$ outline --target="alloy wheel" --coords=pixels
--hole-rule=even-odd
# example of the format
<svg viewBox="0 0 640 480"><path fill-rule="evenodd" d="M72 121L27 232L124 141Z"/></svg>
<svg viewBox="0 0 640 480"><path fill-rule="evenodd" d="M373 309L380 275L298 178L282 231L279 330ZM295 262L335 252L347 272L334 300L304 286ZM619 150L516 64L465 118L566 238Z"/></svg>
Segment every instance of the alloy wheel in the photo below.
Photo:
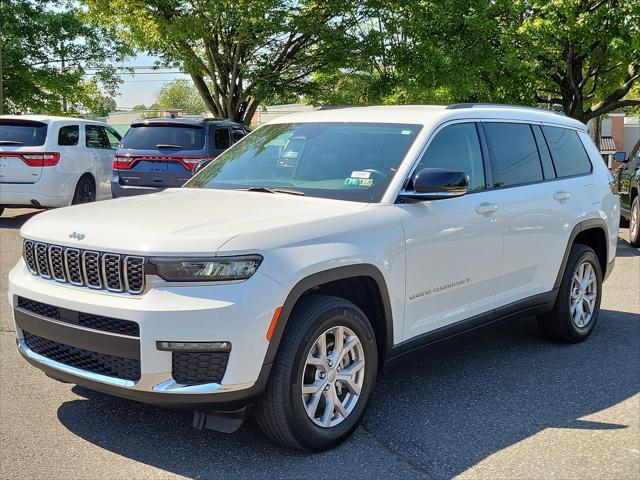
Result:
<svg viewBox="0 0 640 480"><path fill-rule="evenodd" d="M592 319L595 309L598 291L596 275L592 265L585 261L578 266L573 277L571 287L570 312L572 320L578 328L585 328Z"/></svg>
<svg viewBox="0 0 640 480"><path fill-rule="evenodd" d="M343 326L336 326L327 330L318 337L308 352L302 376L302 397L303 405L308 417L317 425L324 428L334 427L346 419L353 410L358 402L365 378L365 359L363 346L359 338L351 329Z"/></svg>

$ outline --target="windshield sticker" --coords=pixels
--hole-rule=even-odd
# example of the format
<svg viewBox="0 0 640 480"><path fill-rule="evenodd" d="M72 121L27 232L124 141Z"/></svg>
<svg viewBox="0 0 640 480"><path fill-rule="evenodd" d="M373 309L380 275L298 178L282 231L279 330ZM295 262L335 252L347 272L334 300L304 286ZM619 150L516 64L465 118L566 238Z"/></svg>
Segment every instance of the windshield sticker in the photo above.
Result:
<svg viewBox="0 0 640 480"><path fill-rule="evenodd" d="M344 184L344 185L349 186L369 187L373 186L373 179L353 178L346 178Z"/></svg>
<svg viewBox="0 0 640 480"><path fill-rule="evenodd" d="M351 178L366 179L370 178L371 174L371 172L369 171L353 171L351 174Z"/></svg>
<svg viewBox="0 0 640 480"><path fill-rule="evenodd" d="M402 130L401 133L403 135L411 135L412 133L412 131L410 130Z"/></svg>

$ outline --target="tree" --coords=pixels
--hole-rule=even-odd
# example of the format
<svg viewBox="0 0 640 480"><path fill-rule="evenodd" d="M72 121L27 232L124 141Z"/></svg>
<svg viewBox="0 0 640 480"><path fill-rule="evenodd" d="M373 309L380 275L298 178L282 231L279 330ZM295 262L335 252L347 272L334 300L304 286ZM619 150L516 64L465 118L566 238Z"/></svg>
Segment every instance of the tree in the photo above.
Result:
<svg viewBox="0 0 640 480"><path fill-rule="evenodd" d="M640 0L453 0L427 1L401 0L363 0L364 17L355 32L358 39L357 58L348 66L337 66L331 71L315 75L321 87L313 101L329 104L337 99L342 103L414 103L493 102L532 105L559 104L567 115L584 122L620 108L640 104L639 100L630 93L640 77Z"/></svg>
<svg viewBox="0 0 640 480"><path fill-rule="evenodd" d="M207 109L202 99L190 80L184 79L179 79L163 85L158 93L156 102L152 105L152 109L156 110L169 109L179 109L186 113L191 113L198 114L207 110Z"/></svg>
<svg viewBox="0 0 640 480"><path fill-rule="evenodd" d="M133 111L143 111L148 109L146 105L142 104L137 104L139 105L134 105L132 108Z"/></svg>
<svg viewBox="0 0 640 480"><path fill-rule="evenodd" d="M132 50L106 28L93 23L78 8L70 7L62 0L41 1L31 0L3 0L0 4L0 32L2 48L2 61L4 105L0 104L0 108L10 113L15 111L46 113L78 112L80 104L92 101L85 95L94 95L97 87L102 95L114 95L119 81L114 69L107 65L109 61L121 59ZM86 73L97 68L91 81L86 81Z"/></svg>
<svg viewBox="0 0 640 480"><path fill-rule="evenodd" d="M617 109L640 104L640 100L627 98L632 88L640 78L640 0L532 0L525 3L528 10L523 10L524 20L518 29L518 38L524 50L532 54L528 59L521 55L520 60L530 67L529 82L536 91L536 101L560 104L567 115L585 122Z"/></svg>
<svg viewBox="0 0 640 480"><path fill-rule="evenodd" d="M129 39L138 46L162 57L165 61L179 64L191 77L208 110L215 116L248 123L261 102L266 101L276 95L287 97L292 94L304 94L313 86L309 81L310 74L328 64L339 60L349 43L347 32L353 19L344 13L349 11L351 0L188 0L154 0L133 2L129 0L85 0L93 17L118 29L122 37Z"/></svg>

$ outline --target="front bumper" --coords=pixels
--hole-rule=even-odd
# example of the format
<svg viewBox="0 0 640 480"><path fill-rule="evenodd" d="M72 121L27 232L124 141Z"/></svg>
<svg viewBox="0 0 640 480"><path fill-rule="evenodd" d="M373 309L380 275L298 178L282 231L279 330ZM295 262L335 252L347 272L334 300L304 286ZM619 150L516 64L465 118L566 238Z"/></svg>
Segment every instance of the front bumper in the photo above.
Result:
<svg viewBox="0 0 640 480"><path fill-rule="evenodd" d="M275 308L284 301L285 291L279 284L258 272L248 281L233 284L200 286L156 286L140 296L111 293L63 284L33 276L21 260L9 274L9 299L14 311L18 348L25 359L51 377L113 395L164 406L230 410L251 403L261 393L271 367L263 361L269 344L265 336ZM172 352L157 350L156 341L196 342L225 341L231 343L231 349L222 380L214 383L180 384L172 376ZM139 362L139 378L119 378L78 367L78 363L61 361L59 357L30 348L24 333L74 348L134 359ZM76 312L134 322L140 327L138 337L133 339L59 321L21 308L18 304L19 297L55 307L63 311Z"/></svg>

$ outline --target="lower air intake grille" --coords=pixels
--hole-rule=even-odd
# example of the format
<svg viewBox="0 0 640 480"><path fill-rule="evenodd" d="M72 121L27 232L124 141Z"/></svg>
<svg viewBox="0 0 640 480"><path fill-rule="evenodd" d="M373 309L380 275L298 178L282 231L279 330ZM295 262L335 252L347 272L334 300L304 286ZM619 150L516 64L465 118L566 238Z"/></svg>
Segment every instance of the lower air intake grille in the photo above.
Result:
<svg viewBox="0 0 640 480"><path fill-rule="evenodd" d="M42 316L54 319L59 319L61 318L59 309L57 307L21 297L18 297L18 307L19 307Z"/></svg>
<svg viewBox="0 0 640 480"><path fill-rule="evenodd" d="M83 327L90 328L97 330L120 334L135 337L139 337L139 325L135 322L96 315L84 313L78 313L78 324Z"/></svg>
<svg viewBox="0 0 640 480"><path fill-rule="evenodd" d="M185 385L194 385L208 383L220 383L224 376L229 356L229 352L172 352L172 377L177 383Z"/></svg>
<svg viewBox="0 0 640 480"><path fill-rule="evenodd" d="M86 371L111 377L122 379L135 381L140 379L140 362L137 360L114 356L101 353L88 351L80 348L70 346L40 337L23 330L24 339L27 345L32 351L57 362Z"/></svg>

